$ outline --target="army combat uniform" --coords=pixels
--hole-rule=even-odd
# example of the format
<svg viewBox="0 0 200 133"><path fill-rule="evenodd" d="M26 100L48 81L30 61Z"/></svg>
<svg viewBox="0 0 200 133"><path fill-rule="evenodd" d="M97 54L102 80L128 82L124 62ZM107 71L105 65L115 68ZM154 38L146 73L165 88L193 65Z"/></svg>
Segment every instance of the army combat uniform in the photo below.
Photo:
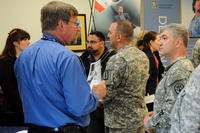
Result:
<svg viewBox="0 0 200 133"><path fill-rule="evenodd" d="M196 41L198 42L196 42L192 52L192 62L195 68L200 64L200 39L198 40Z"/></svg>
<svg viewBox="0 0 200 133"><path fill-rule="evenodd" d="M148 125L151 127L155 127L155 129L156 133L169 133L171 127L170 120L170 114L172 109L174 105L178 95L184 87L190 75L193 70L193 66L190 60L185 57L178 57L174 62L167 67L162 79L158 85L156 90L154 104L154 114L150 120L149 119Z"/></svg>
<svg viewBox="0 0 200 133"><path fill-rule="evenodd" d="M171 133L200 133L200 81L199 83L200 75L200 66L198 66L193 72L191 75L189 80L184 89L179 95L172 111L171 118L171 122L172 126L171 129Z"/></svg>
<svg viewBox="0 0 200 133"><path fill-rule="evenodd" d="M128 45L119 49L115 55L111 57L107 64L105 72L103 77L106 82L107 94L104 100L105 127L109 127L109 133L115 132L116 133L144 133L143 121L144 117L147 112L147 109L144 100L145 91L147 79L148 79L149 63L147 56L141 51L135 47Z"/></svg>

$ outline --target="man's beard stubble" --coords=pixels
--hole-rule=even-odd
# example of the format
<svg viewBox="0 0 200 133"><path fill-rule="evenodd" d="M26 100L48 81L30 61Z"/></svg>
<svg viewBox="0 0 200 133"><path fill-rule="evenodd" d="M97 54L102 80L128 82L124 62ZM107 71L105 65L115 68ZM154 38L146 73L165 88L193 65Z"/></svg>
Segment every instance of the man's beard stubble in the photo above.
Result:
<svg viewBox="0 0 200 133"><path fill-rule="evenodd" d="M98 52L98 50L94 50L90 48L88 48L87 51L92 54L94 54Z"/></svg>

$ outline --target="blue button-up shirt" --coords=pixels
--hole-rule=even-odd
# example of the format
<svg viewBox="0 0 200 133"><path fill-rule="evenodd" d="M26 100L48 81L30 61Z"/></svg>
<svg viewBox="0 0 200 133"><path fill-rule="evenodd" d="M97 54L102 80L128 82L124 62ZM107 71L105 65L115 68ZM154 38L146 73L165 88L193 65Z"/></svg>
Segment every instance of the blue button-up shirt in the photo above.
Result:
<svg viewBox="0 0 200 133"><path fill-rule="evenodd" d="M24 50L16 61L15 66L15 71L19 87L19 90L23 105L25 120L26 123L30 123L42 126L54 127L58 127L65 124L70 123L76 124L84 127L89 124L89 115L88 115L91 111L95 110L98 103L98 98L95 93L90 93L90 88L88 83L82 66L77 56L72 52L56 41L51 41L56 39L54 36L48 35L49 40L40 40L34 43Z"/></svg>

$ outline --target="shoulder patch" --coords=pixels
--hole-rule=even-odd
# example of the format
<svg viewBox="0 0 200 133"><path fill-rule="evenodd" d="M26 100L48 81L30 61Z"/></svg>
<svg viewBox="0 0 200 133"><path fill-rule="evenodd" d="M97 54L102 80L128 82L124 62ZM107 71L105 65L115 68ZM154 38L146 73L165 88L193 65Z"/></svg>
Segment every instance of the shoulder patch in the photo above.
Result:
<svg viewBox="0 0 200 133"><path fill-rule="evenodd" d="M103 74L103 79L105 80L109 79L108 78L109 73L108 70L105 70Z"/></svg>
<svg viewBox="0 0 200 133"><path fill-rule="evenodd" d="M179 82L177 83L176 83L174 87L174 90L178 95L184 87L184 84Z"/></svg>

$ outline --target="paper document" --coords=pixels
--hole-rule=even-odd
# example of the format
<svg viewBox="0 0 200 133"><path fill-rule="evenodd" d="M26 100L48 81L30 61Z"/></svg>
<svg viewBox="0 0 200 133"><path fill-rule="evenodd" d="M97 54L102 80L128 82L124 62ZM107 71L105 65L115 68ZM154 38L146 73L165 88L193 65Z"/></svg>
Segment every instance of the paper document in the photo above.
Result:
<svg viewBox="0 0 200 133"><path fill-rule="evenodd" d="M87 80L89 82L91 90L92 90L92 86L100 83L101 81L101 60L99 60L95 62L90 64L90 68Z"/></svg>
<svg viewBox="0 0 200 133"><path fill-rule="evenodd" d="M155 98L155 97L154 93L153 95L152 95L145 96L144 100L145 98L145 103L148 104L149 103L153 103Z"/></svg>

